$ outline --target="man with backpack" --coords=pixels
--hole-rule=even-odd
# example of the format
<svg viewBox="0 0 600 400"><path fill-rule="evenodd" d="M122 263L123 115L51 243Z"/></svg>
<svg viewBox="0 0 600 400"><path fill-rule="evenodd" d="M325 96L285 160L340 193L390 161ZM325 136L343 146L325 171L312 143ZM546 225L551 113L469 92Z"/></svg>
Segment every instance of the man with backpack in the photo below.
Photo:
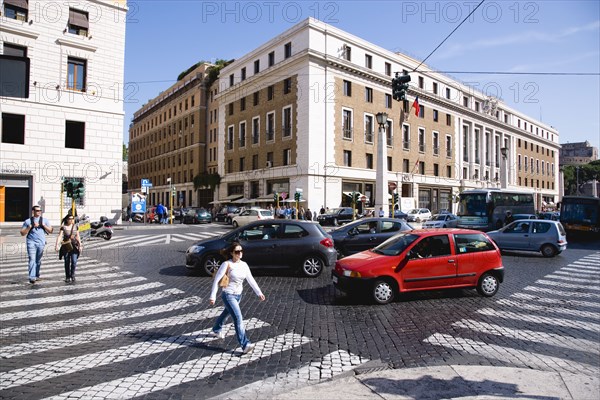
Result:
<svg viewBox="0 0 600 400"><path fill-rule="evenodd" d="M35 284L40 278L40 270L42 257L46 242L46 234L52 233L53 229L48 220L42 216L42 208L38 205L34 205L32 208L32 216L24 221L20 233L22 236L26 236L26 245L28 257L29 281L30 284Z"/></svg>

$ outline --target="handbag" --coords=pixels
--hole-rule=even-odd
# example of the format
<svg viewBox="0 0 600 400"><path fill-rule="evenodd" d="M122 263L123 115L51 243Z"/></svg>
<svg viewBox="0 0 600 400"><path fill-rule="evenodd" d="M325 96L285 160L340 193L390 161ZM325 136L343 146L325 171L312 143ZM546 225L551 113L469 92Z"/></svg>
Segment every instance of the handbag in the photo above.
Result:
<svg viewBox="0 0 600 400"><path fill-rule="evenodd" d="M73 232L74 226L74 224L69 235L68 239L62 241L61 244L61 249L63 253L73 252L74 248L73 242L71 238Z"/></svg>
<svg viewBox="0 0 600 400"><path fill-rule="evenodd" d="M219 286L223 288L227 287L229 284L230 279L229 278L229 265L228 263L227 268L225 274L220 280L219 282Z"/></svg>

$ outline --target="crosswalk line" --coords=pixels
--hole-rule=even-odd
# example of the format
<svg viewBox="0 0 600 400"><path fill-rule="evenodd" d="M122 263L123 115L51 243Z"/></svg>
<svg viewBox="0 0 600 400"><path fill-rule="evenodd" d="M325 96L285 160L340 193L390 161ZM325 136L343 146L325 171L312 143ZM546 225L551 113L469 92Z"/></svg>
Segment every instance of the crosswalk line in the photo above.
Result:
<svg viewBox="0 0 600 400"><path fill-rule="evenodd" d="M239 351L228 351L188 361L114 380L53 396L48 399L61 399L76 397L130 398L140 396L167 389L188 382L200 380L267 357L290 350L310 342L309 338L293 333L287 333L276 337L256 342L254 351L250 354L241 356Z"/></svg>
<svg viewBox="0 0 600 400"><path fill-rule="evenodd" d="M97 280L108 279L113 277L134 275L130 272L126 271L119 271L117 267L109 266L111 267L93 268L79 268L77 271L77 280L82 282L89 280ZM24 276L21 273L19 277L11 277L14 279L18 279L18 281L13 283L0 285L0 289L24 290L31 291L31 286L28 282L27 271ZM62 272L48 273L43 274L44 281L43 282L44 286L49 285L64 284L64 268ZM22 283L21 285L17 285L18 282Z"/></svg>
<svg viewBox="0 0 600 400"><path fill-rule="evenodd" d="M600 281L600 276L597 276L593 278L578 278L570 276L562 276L559 274L551 274L544 277L547 279L556 279L570 282L589 283L600 283L597 281Z"/></svg>
<svg viewBox="0 0 600 400"><path fill-rule="evenodd" d="M571 297L576 296L579 298L600 298L600 294L571 291L562 291L552 288L542 288L535 286L527 286L521 290L526 291L538 293L547 293L556 296Z"/></svg>
<svg viewBox="0 0 600 400"><path fill-rule="evenodd" d="M93 289L97 289L102 287L115 286L122 286L147 281L147 278L139 276L127 278L121 277L117 279L113 280L97 282L85 283L81 284L77 282L77 289L79 290L92 288ZM63 292L72 291L74 287L70 285L56 286L52 286L48 287L39 285L40 287L35 288L35 294L38 295L53 294L57 292ZM31 290L18 290L13 291L7 291L2 294L2 298L22 296L31 296L32 292ZM0 303L1 308L4 301Z"/></svg>
<svg viewBox="0 0 600 400"><path fill-rule="evenodd" d="M504 310L496 310L489 308L485 308L475 311L479 314L498 318L538 324L548 324L554 326L559 326L597 332L600 330L600 324L575 320L576 319L570 319L550 317L542 316L534 314L517 313Z"/></svg>
<svg viewBox="0 0 600 400"><path fill-rule="evenodd" d="M24 271L26 272L28 267L27 262L23 263L14 263L4 264L0 269L0 274L4 275L5 274L18 272L22 273ZM52 260L42 261L41 272L49 268L55 268L64 267L64 260L58 260L58 256ZM81 263L87 263L94 260L90 258L86 257L80 257L78 260L78 265Z"/></svg>
<svg viewBox="0 0 600 400"><path fill-rule="evenodd" d="M96 314L93 318L86 316L78 318L73 318L45 323L38 323L0 329L0 337L14 336L53 330L66 329L123 320L144 317L166 312L169 312L200 304L202 302L202 298L195 296L191 296L168 303L149 307L145 307L131 310L100 314Z"/></svg>
<svg viewBox="0 0 600 400"><path fill-rule="evenodd" d="M183 294L184 292L178 289L168 289L166 290L157 292L147 295L124 298L125 299L116 299L83 304L71 304L67 306L53 307L14 312L8 312L0 313L0 321L5 321L45 317L55 315L62 315L72 313L77 313L87 311L95 311L107 308L114 308L122 306L151 302L164 299L169 297Z"/></svg>
<svg viewBox="0 0 600 400"><path fill-rule="evenodd" d="M536 284L540 284L550 286L558 286L562 288L583 289L596 291L600 291L600 287L591 284L594 282L590 282L590 285L584 285L572 284L560 282L549 281L545 279L540 279L535 282Z"/></svg>
<svg viewBox="0 0 600 400"><path fill-rule="evenodd" d="M131 293L146 290L152 289L163 286L165 284L158 282L152 282L143 285L133 286L125 288L92 292L71 294L67 295L48 297L24 299L23 300L1 301L0 304L0 308L6 308L20 306L30 306L38 304L47 304L59 302L68 302L78 300L84 300L96 297L107 297ZM35 290L37 288L31 288Z"/></svg>
<svg viewBox="0 0 600 400"><path fill-rule="evenodd" d="M592 270L578 267L570 266L572 267L565 267L561 268L561 271L569 271L586 274L589 275L595 275L597 276L600 272L600 271L596 270Z"/></svg>
<svg viewBox="0 0 600 400"><path fill-rule="evenodd" d="M128 361L133 359L166 352L188 347L192 345L220 340L209 335L212 329L208 328L203 330L149 340L117 348L64 359L43 364L39 364L2 373L2 378L0 385L1 390L54 378L105 365L110 365L123 361ZM246 321L246 330L262 328L270 325L259 320L253 318ZM233 324L228 324L222 328L227 337L235 335ZM50 371L45 374L39 374L39 371Z"/></svg>
<svg viewBox="0 0 600 400"><path fill-rule="evenodd" d="M453 323L452 326L471 330L477 332L496 336L500 336L507 339L528 341L535 344L545 344L566 349L592 353L593 354L600 354L600 350L597 342L570 337L567 341L563 335L523 329L516 329L503 326L470 319L463 319L463 320Z"/></svg>
<svg viewBox="0 0 600 400"><path fill-rule="evenodd" d="M474 355L482 357L501 361L526 368L538 368L541 370L547 370L549 366L557 370L572 372L579 372L584 371L589 375L595 376L597 373L597 365L571 361L558 357L544 355L533 352L502 346L487 343L459 337L455 337L445 334L437 333L425 339L424 341L433 345L441 346Z"/></svg>
<svg viewBox="0 0 600 400"><path fill-rule="evenodd" d="M193 322L196 323L200 320L213 318L218 316L223 311L223 307L216 307L209 309L165 318L127 325L103 329L88 331L82 333L42 340L38 339L32 342L17 343L0 347L0 358L12 358L51 350L67 348L71 346L76 346L92 342L116 337L121 335L134 334L138 332L145 332L160 328L169 327Z"/></svg>
<svg viewBox="0 0 600 400"><path fill-rule="evenodd" d="M588 273L577 271L576 272L571 269L564 268L554 272L555 275L561 275L579 277L594 278L598 278L600 275L597 273L591 273L593 272Z"/></svg>
<svg viewBox="0 0 600 400"><path fill-rule="evenodd" d="M546 313L559 314L565 314L572 317L587 318L589 319L600 320L600 314L597 312L589 312L571 309L557 306L556 303L547 306L528 303L507 299L499 299L496 303L510 308L511 309L516 309L530 311L541 311Z"/></svg>
<svg viewBox="0 0 600 400"><path fill-rule="evenodd" d="M525 293L516 293L512 295L511 294L511 298L526 300L530 302L543 303L554 305L558 304L557 303L557 299L553 298L549 298L541 297L536 296ZM580 300L570 299L562 299L558 302L563 306L582 307L596 308L600 308L600 303L596 302L592 302Z"/></svg>
<svg viewBox="0 0 600 400"><path fill-rule="evenodd" d="M600 270L600 268L599 263L595 262L583 261L575 261L572 263L568 265L573 266L580 266L584 268L595 270Z"/></svg>

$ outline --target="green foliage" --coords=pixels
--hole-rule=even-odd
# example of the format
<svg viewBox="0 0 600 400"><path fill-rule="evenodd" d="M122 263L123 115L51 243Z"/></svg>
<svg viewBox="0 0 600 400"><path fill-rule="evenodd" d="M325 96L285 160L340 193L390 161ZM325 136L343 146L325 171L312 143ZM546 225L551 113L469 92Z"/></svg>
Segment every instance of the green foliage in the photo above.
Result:
<svg viewBox="0 0 600 400"><path fill-rule="evenodd" d="M600 180L600 159L587 164L576 166L571 165L563 167L565 191L565 195L577 195L578 193L577 186L593 180Z"/></svg>
<svg viewBox="0 0 600 400"><path fill-rule="evenodd" d="M124 143L123 145L123 150L122 159L123 161L127 161L128 159L128 148Z"/></svg>
<svg viewBox="0 0 600 400"><path fill-rule="evenodd" d="M205 173L197 175L193 178L194 187L194 191L204 187L209 187L213 190L220 184L221 180L221 176L217 173L208 174Z"/></svg>
<svg viewBox="0 0 600 400"><path fill-rule="evenodd" d="M190 67L186 70L182 72L178 75L177 80L178 81L182 79L188 74L200 65L206 62L204 61L200 61Z"/></svg>
<svg viewBox="0 0 600 400"><path fill-rule="evenodd" d="M219 59L215 61L215 65L208 68L206 72L205 85L206 88L210 88L210 87L219 77L220 71L221 69L235 61L234 59L228 61L223 59Z"/></svg>

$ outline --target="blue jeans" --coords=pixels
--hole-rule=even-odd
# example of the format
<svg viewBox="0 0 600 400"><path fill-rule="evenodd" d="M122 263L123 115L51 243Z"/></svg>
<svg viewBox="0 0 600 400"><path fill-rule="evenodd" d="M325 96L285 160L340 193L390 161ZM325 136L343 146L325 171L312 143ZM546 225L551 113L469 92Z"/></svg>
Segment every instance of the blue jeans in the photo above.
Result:
<svg viewBox="0 0 600 400"><path fill-rule="evenodd" d="M26 244L28 256L28 262L29 280L34 281L40 276L40 270L43 253L45 246L45 244L28 240Z"/></svg>
<svg viewBox="0 0 600 400"><path fill-rule="evenodd" d="M222 292L221 297L224 303L225 309L217 319L212 329L213 331L217 333L221 331L225 320L229 315L232 317L234 324L238 341L244 350L250 342L246 335L239 303L241 300L241 294L238 295Z"/></svg>
<svg viewBox="0 0 600 400"><path fill-rule="evenodd" d="M75 276L75 270L77 265L78 257L79 254L75 252L70 252L64 255L64 261L65 273L66 279L74 278Z"/></svg>

